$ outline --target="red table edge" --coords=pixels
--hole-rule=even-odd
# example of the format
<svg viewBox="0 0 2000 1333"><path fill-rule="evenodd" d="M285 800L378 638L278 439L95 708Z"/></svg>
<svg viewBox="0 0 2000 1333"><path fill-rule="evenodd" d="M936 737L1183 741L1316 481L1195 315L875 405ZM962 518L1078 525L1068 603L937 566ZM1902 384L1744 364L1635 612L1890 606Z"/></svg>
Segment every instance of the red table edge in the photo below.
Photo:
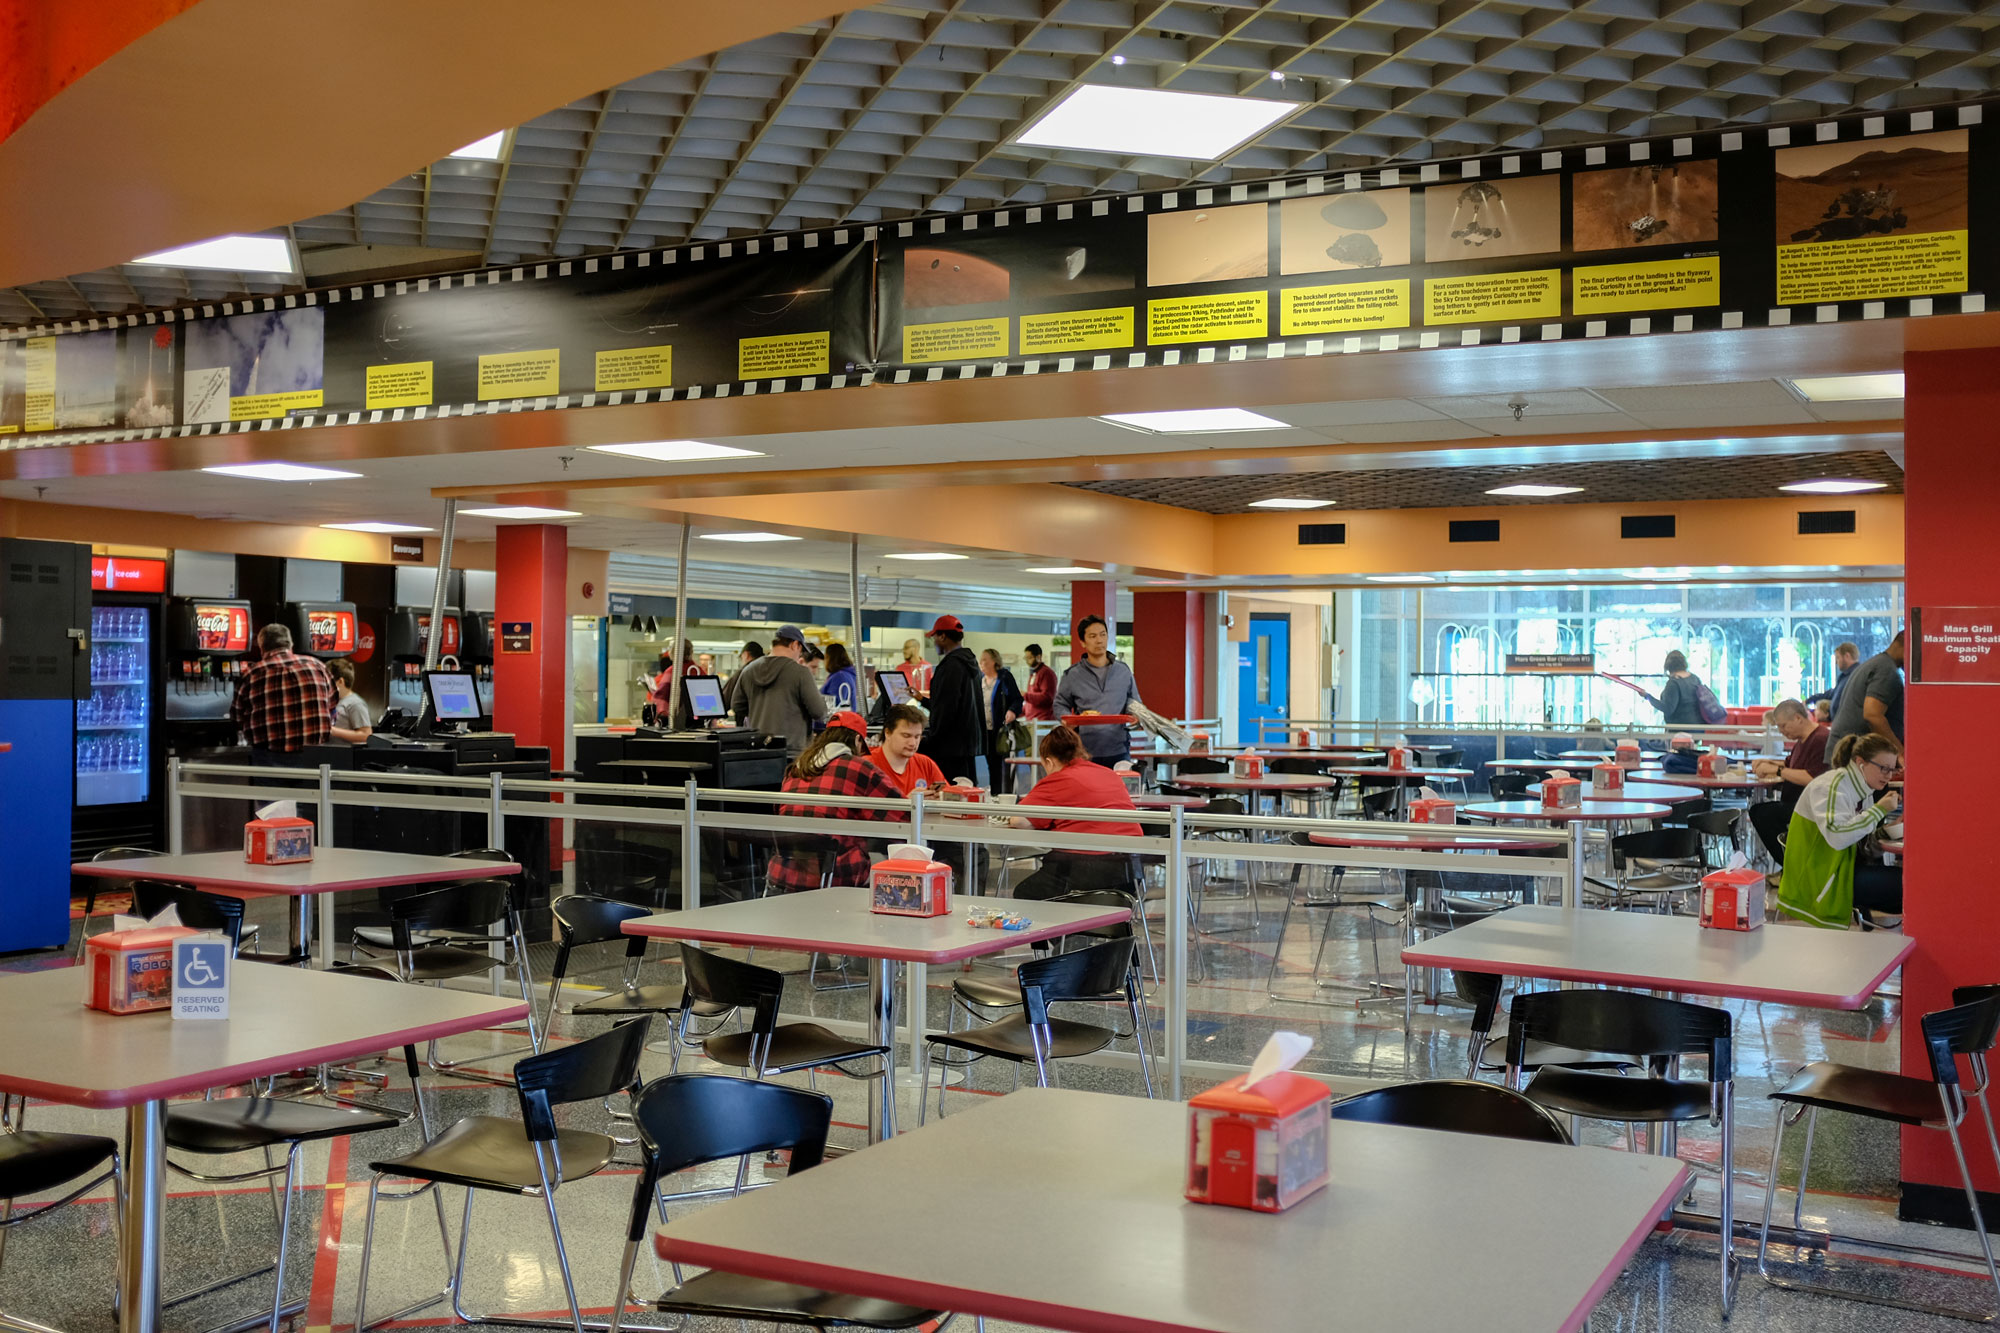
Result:
<svg viewBox="0 0 2000 1333"><path fill-rule="evenodd" d="M1044 1328L1073 1330L1077 1333L1188 1333L1190 1325L1131 1317L1108 1311L1081 1312L1074 1307L1023 1297L1002 1295L911 1279L901 1279L824 1264L810 1263L676 1237L670 1225L655 1232L655 1251L662 1259L696 1264L739 1274L927 1308L1004 1319ZM1648 1209L1612 1259L1559 1328L1559 1333L1575 1333L1623 1272L1633 1255L1654 1231L1658 1219L1687 1186L1693 1175L1682 1163L1668 1186Z"/></svg>
<svg viewBox="0 0 2000 1333"><path fill-rule="evenodd" d="M637 917L620 927L626 934L691 942L784 948L793 950L928 964L945 964L1000 951L984 941L943 951L908 948L884 949L863 954L852 953L852 944L709 927L696 929L673 929L646 925ZM1074 922L1058 924L1033 924L1021 931L992 931L1008 945L1045 940L1131 921L1130 910L1110 909ZM1024 900L994 900L1019 904Z"/></svg>
<svg viewBox="0 0 2000 1333"><path fill-rule="evenodd" d="M129 1088L84 1091L68 1086L0 1074L0 1090L24 1094L60 1104L103 1109L114 1109L245 1082L253 1078L369 1055L435 1038L471 1032L526 1018L530 1009L526 1003L516 1000L488 1012L420 1025L384 1036L361 1038L310 1050L204 1072L199 1075ZM138 1018L142 1015L106 1015L115 1018ZM167 1021L175 1021L162 1009Z"/></svg>
<svg viewBox="0 0 2000 1333"><path fill-rule="evenodd" d="M1796 1006L1853 1011L1862 1008L1890 974L1903 964L1916 945L1916 940L1903 936L1904 944L1859 994L1842 996L1807 992L1786 992L1746 986L1718 985L1695 991L1686 990L1686 979L1647 977L1632 973L1609 973L1583 968L1538 966L1531 972L1512 971L1489 960L1461 959L1422 944L1406 947L1399 956L1406 965L1442 968L1537 979L1590 982L1619 988L1642 989L1789 1004ZM1448 934L1428 942L1432 946L1448 938Z"/></svg>
<svg viewBox="0 0 2000 1333"><path fill-rule="evenodd" d="M219 878L158 873L150 875L135 872L133 867L142 861L72 863L71 874L109 878L152 878L233 897L308 896L330 892L341 892L521 874L523 868L517 863L467 861L461 864L469 868L318 884L252 886Z"/></svg>
<svg viewBox="0 0 2000 1333"><path fill-rule="evenodd" d="M1385 850L1426 850L1410 841L1390 841L1391 835L1366 836L1314 833L1308 835L1311 844L1340 849ZM1459 838L1440 836L1433 841L1451 844L1447 849L1480 850L1516 850L1547 847L1553 851L1561 849L1562 845L1537 841L1523 841L1471 833Z"/></svg>

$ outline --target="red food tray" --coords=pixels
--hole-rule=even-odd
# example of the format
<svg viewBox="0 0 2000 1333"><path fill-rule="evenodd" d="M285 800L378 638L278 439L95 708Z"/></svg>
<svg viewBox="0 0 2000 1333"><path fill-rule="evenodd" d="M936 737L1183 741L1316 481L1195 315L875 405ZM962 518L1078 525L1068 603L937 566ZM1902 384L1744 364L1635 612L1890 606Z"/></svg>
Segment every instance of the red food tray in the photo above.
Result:
<svg viewBox="0 0 2000 1333"><path fill-rule="evenodd" d="M1135 719L1129 715L1115 714L1111 715L1099 714L1071 714L1062 716L1061 722L1070 726L1114 724L1124 726L1132 725Z"/></svg>

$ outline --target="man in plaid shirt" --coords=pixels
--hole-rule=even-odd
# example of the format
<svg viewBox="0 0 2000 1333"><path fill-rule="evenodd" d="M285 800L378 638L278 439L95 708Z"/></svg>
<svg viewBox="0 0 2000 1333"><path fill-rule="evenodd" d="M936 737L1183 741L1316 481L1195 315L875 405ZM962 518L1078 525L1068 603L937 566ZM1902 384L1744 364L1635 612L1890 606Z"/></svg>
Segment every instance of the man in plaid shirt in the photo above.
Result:
<svg viewBox="0 0 2000 1333"><path fill-rule="evenodd" d="M784 793L834 798L861 797L901 800L902 794L867 757L866 722L851 710L833 714L826 729L788 769L783 785ZM870 865L867 841L859 837L778 833L779 851L766 868L770 885L780 893L819 889L823 872L832 871L832 885L853 886L866 884ZM898 818L896 811L788 802L779 807L779 816L887 821Z"/></svg>
<svg viewBox="0 0 2000 1333"><path fill-rule="evenodd" d="M253 762L283 766L303 747L328 743L335 691L328 673L317 659L294 655L292 633L284 625L266 625L258 634L259 661L246 672L236 689L229 713L252 749Z"/></svg>

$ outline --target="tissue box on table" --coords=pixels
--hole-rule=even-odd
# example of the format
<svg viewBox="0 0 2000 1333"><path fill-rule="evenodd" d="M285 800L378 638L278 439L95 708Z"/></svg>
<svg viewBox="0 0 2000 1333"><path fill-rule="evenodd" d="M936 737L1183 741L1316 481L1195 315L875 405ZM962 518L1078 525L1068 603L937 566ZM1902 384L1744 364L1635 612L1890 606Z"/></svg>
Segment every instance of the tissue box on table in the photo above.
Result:
<svg viewBox="0 0 2000 1333"><path fill-rule="evenodd" d="M1745 867L1710 872L1701 880L1701 903L1699 921L1702 927L1742 931L1759 930L1766 922L1766 877L1761 873Z"/></svg>
<svg viewBox="0 0 2000 1333"><path fill-rule="evenodd" d="M1625 769L1616 763L1607 762L1596 765L1592 770L1592 794L1599 797L1622 795L1625 786L1624 779Z"/></svg>
<svg viewBox="0 0 2000 1333"><path fill-rule="evenodd" d="M314 823L310 820L295 816L253 820L245 824L244 851L246 862L254 864L280 864L308 862L313 859Z"/></svg>
<svg viewBox="0 0 2000 1333"><path fill-rule="evenodd" d="M1267 1212L1282 1212L1328 1184L1328 1139L1330 1091L1323 1083L1288 1071L1313 1044L1296 1033L1274 1033L1249 1073L1229 1080L1189 1100L1189 1152L1185 1197L1192 1202L1225 1205Z"/></svg>
<svg viewBox="0 0 2000 1333"><path fill-rule="evenodd" d="M1725 756L1713 751L1701 753L1697 760L1696 774L1701 777L1714 778L1727 776L1729 761Z"/></svg>
<svg viewBox="0 0 2000 1333"><path fill-rule="evenodd" d="M1388 770L1401 771L1413 766L1415 755L1409 747L1393 746L1386 751L1386 759L1383 767Z"/></svg>
<svg viewBox="0 0 2000 1333"><path fill-rule="evenodd" d="M944 915L950 910L948 900L952 885L952 874L949 867L933 859L930 848L904 844L890 847L887 859L876 863L870 868L871 910L877 913L930 917Z"/></svg>
<svg viewBox="0 0 2000 1333"><path fill-rule="evenodd" d="M1582 799L1582 783L1574 777L1560 771L1549 774L1541 784L1542 807L1550 809L1573 809L1579 807Z"/></svg>
<svg viewBox="0 0 2000 1333"><path fill-rule="evenodd" d="M138 925L90 936L86 942L88 978L87 1007L118 1015L167 1008L172 1002L172 961L174 940L201 932L176 924L168 925Z"/></svg>
<svg viewBox="0 0 2000 1333"><path fill-rule="evenodd" d="M1265 758L1253 752L1245 752L1236 756L1232 761L1232 772L1235 777L1249 779L1261 779L1264 775Z"/></svg>
<svg viewBox="0 0 2000 1333"><path fill-rule="evenodd" d="M1629 768L1639 767L1640 761L1640 746L1635 738L1623 738L1616 742L1613 761L1622 767Z"/></svg>
<svg viewBox="0 0 2000 1333"><path fill-rule="evenodd" d="M1422 797L1411 801L1408 806L1409 822L1424 824L1451 825L1457 823L1457 803L1452 800L1434 797Z"/></svg>

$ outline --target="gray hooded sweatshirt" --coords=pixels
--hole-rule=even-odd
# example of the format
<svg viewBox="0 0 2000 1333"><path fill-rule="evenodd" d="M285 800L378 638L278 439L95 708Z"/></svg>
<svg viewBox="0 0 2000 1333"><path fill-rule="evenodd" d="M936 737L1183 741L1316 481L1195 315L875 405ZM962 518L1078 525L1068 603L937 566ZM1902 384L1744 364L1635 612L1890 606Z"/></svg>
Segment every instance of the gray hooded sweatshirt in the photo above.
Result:
<svg viewBox="0 0 2000 1333"><path fill-rule="evenodd" d="M796 758L809 743L813 723L827 716L826 696L822 695L809 670L797 660L771 653L746 665L734 680L733 694L735 704L753 731L785 739L787 758Z"/></svg>

